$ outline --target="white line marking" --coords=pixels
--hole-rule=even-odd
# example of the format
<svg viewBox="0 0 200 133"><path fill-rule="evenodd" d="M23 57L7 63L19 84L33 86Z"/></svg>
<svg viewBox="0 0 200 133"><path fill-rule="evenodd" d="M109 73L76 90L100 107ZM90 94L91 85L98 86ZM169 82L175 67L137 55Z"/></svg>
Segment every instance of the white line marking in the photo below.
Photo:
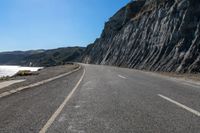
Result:
<svg viewBox="0 0 200 133"><path fill-rule="evenodd" d="M200 116L200 112L199 112L184 105L169 98L160 94L157 95L164 99L172 103L173 103L182 108L198 116Z"/></svg>
<svg viewBox="0 0 200 133"><path fill-rule="evenodd" d="M39 133L46 133L46 132L48 129L52 124L61 112L69 100L73 95L76 90L83 79L83 78L85 74L85 68L84 71L80 79L77 83L73 89L66 98L63 102L51 117L40 131Z"/></svg>
<svg viewBox="0 0 200 133"><path fill-rule="evenodd" d="M118 75L118 77L125 79L127 79L127 78L121 75Z"/></svg>
<svg viewBox="0 0 200 133"><path fill-rule="evenodd" d="M29 88L36 87L40 85L43 85L44 84L52 81L63 77L68 75L79 70L81 67L78 68L67 73L62 74L52 78L41 81L27 86L20 87L16 89L10 90L6 92L4 92L0 94L0 98L10 95L15 93Z"/></svg>

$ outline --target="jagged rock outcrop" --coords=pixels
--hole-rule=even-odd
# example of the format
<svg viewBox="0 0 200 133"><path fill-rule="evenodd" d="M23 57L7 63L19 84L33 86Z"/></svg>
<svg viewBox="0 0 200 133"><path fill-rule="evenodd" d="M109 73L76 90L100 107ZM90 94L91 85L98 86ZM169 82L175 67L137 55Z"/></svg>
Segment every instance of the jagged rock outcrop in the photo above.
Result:
<svg viewBox="0 0 200 133"><path fill-rule="evenodd" d="M200 0L138 0L131 2L117 12L105 25L102 35L92 44L87 47L83 61L87 63L100 64L113 65L132 68L143 69L155 71L180 72L200 72Z"/></svg>

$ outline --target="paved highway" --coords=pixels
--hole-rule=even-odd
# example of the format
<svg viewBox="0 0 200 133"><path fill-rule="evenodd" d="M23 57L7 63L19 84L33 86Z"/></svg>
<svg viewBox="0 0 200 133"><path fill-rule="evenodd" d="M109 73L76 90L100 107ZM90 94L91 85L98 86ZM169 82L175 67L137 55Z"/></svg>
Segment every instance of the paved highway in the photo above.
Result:
<svg viewBox="0 0 200 133"><path fill-rule="evenodd" d="M130 69L93 65L87 65L83 64L83 68L77 72L45 84L18 92L0 99L0 132L3 133L59 133L200 133L200 86L195 84L172 79L165 77L153 74Z"/></svg>

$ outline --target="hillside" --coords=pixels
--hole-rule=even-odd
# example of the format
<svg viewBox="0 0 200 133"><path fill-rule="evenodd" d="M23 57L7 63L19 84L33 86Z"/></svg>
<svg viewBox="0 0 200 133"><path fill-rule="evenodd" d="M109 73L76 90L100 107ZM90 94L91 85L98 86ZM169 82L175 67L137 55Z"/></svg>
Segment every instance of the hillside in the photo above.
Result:
<svg viewBox="0 0 200 133"><path fill-rule="evenodd" d="M87 47L83 60L83 61L87 63L100 64L113 65L125 67L156 71L179 72L200 73L200 0L138 0L136 1L132 1L120 10L112 17L109 20L106 24L100 38L99 38L92 44Z"/></svg>
<svg viewBox="0 0 200 133"><path fill-rule="evenodd" d="M5 52L0 53L0 64L3 65L18 65L27 66L31 64L31 66L46 66L46 67L50 66L61 65L67 62L72 62L79 61L81 60L81 56L85 48L81 47L69 47L65 48L61 48L48 50L42 50L24 51Z"/></svg>

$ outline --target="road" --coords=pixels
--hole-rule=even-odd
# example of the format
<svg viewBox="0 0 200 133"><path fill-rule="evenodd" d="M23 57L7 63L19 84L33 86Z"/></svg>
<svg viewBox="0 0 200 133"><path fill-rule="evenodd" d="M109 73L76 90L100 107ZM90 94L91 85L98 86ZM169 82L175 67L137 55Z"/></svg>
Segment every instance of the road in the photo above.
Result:
<svg viewBox="0 0 200 133"><path fill-rule="evenodd" d="M77 72L45 84L25 90L12 95L0 98L0 132L3 133L59 133L200 133L200 86L182 82L158 75L130 69L105 66L91 65L83 64L82 69Z"/></svg>

